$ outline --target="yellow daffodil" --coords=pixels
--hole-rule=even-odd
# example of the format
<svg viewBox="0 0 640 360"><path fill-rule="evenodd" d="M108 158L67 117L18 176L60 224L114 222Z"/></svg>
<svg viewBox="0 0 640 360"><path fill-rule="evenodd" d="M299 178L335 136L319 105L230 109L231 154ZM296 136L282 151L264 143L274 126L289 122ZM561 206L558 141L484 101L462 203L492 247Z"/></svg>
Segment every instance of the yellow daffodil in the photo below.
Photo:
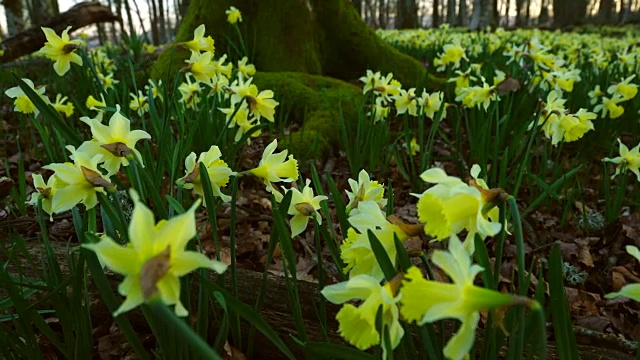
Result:
<svg viewBox="0 0 640 360"><path fill-rule="evenodd" d="M78 148L78 152L84 152L92 156L96 154L102 154L102 166L107 172L109 176L116 174L119 170L121 166L128 166L131 158L135 156L137 162L144 168L142 156L135 146L139 140L151 138L150 134L142 130L130 130L130 121L120 113L118 105L117 110L110 119L108 126L101 123L101 119L94 118L82 117L80 120L90 126L93 139L85 142Z"/></svg>
<svg viewBox="0 0 640 360"><path fill-rule="evenodd" d="M408 90L401 89L399 94L395 96L395 105L398 116L407 112L413 116L417 116L418 114L417 104L415 92L415 88L412 88Z"/></svg>
<svg viewBox="0 0 640 360"><path fill-rule="evenodd" d="M132 189L131 196L134 203L134 208L129 226L129 243L126 247L117 243L107 235L103 235L98 243L81 245L85 248L94 251L103 264L110 269L126 277L118 287L118 292L127 298L113 314L114 317L126 312L148 301L158 298L167 305L175 305L175 313L179 316L187 316L188 312L180 300L180 278L198 268L206 268L221 273L225 271L227 266L220 262L210 259L200 252L184 250L188 243L197 233L195 211L198 206L198 200L186 213L155 223L153 212L141 202L136 193Z"/></svg>
<svg viewBox="0 0 640 360"><path fill-rule="evenodd" d="M186 69L187 71L191 72L196 79L203 82L209 82L211 78L215 75L215 67L212 62L213 53L209 51L202 53L195 51L191 51L191 57L184 61L189 64Z"/></svg>
<svg viewBox="0 0 640 360"><path fill-rule="evenodd" d="M185 160L185 176L175 182L186 189L191 189L195 195L204 196L203 186L200 174L200 168L199 164L203 163L207 170L207 173L211 183L213 195L220 197L225 203L231 201L231 196L226 195L221 192L221 187L225 187L228 183L231 176L236 175L236 172L232 171L228 166L221 158L222 155L220 149L214 145L206 152L201 153L196 162L196 155L193 151Z"/></svg>
<svg viewBox="0 0 640 360"><path fill-rule="evenodd" d="M149 111L149 106L148 97L141 92L143 91L138 90L138 94L130 93L132 99L129 104L129 108L134 111L136 111L139 116L141 116L145 113Z"/></svg>
<svg viewBox="0 0 640 360"><path fill-rule="evenodd" d="M145 93L148 95L150 90L152 95L153 99L158 99L163 100L163 97L161 91L162 84L162 80L158 80L158 83L154 82L154 80L150 79L148 81L148 85L145 85Z"/></svg>
<svg viewBox="0 0 640 360"><path fill-rule="evenodd" d="M248 88L248 92L246 96L250 112L259 120L262 116L271 122L274 122L275 107L279 105L279 103L273 99L274 93L270 90L265 90L258 92L258 88L253 84Z"/></svg>
<svg viewBox="0 0 640 360"><path fill-rule="evenodd" d="M459 41L455 41L451 44L448 44L443 46L443 52L434 60L434 64L437 68L438 71L443 71L448 65L453 65L453 69L456 69L460 67L460 63L462 59L468 60L468 58L466 57L464 48L461 46Z"/></svg>
<svg viewBox="0 0 640 360"><path fill-rule="evenodd" d="M65 103L67 101L68 97L63 97L62 94L57 94L55 102L51 104L59 113L63 114L67 117L69 117L73 114L74 110L74 108L73 103L69 102Z"/></svg>
<svg viewBox="0 0 640 360"><path fill-rule="evenodd" d="M9 89L4 92L9 97L14 99L14 111L17 111L26 114L34 113L35 118L39 115L39 111L28 97L18 85ZM45 91L45 87L43 86L39 87L36 89L33 82L30 79L24 78L21 79L42 98L46 103L50 102L48 98L44 95Z"/></svg>
<svg viewBox="0 0 640 360"><path fill-rule="evenodd" d="M599 98L605 96L606 94L601 90L599 85L596 85L594 89L594 90L588 92L588 95L590 99L590 104L593 105L597 103Z"/></svg>
<svg viewBox="0 0 640 360"><path fill-rule="evenodd" d="M636 301L640 302L640 282L635 284L628 284L621 288L619 292L610 293L605 295L606 298L610 299L622 296L632 299ZM627 245L625 249L628 253L634 257L640 262L640 251L637 246Z"/></svg>
<svg viewBox="0 0 640 360"><path fill-rule="evenodd" d="M253 169L249 170L250 173L262 179L267 188L267 190L273 194L278 202L282 200L283 196L280 192L273 187L273 183L278 182L290 182L295 181L299 177L297 161L290 155L286 161L288 150L273 154L277 147L277 138L265 148L263 155L258 167Z"/></svg>
<svg viewBox="0 0 640 360"><path fill-rule="evenodd" d="M460 360L465 358L472 347L475 339L475 331L480 318L480 311L522 303L535 306L533 301L522 301L514 296L487 289L474 285L474 280L477 274L484 270L481 266L472 264L469 254L456 236L452 236L449 242L449 251L435 250L432 256L431 260L451 277L453 283L443 283L424 279L421 271L415 266L410 268L404 278L401 290L401 313L406 320L415 321L420 325L444 319L451 318L459 320L461 325L457 332L448 342L442 351L447 359Z"/></svg>
<svg viewBox="0 0 640 360"><path fill-rule="evenodd" d="M313 218L317 220L318 224L322 224L322 218L316 213L320 208L320 202L328 199L327 196L319 195L314 197L313 190L310 185L311 180L307 178L305 186L300 192L298 189L292 188L286 190L292 192L292 197L289 209L288 210L288 214L293 216L290 222L292 238L301 233L305 230L309 219Z"/></svg>
<svg viewBox="0 0 640 360"><path fill-rule="evenodd" d="M382 359L386 359L386 348L395 349L399 344L404 334L404 330L399 321L398 303L402 298L402 294L397 293L398 281L393 281L381 286L377 278L364 274L352 277L348 281L324 287L321 292L328 301L337 304L342 304L354 300L362 301L358 307L348 303L343 306L336 316L339 323L339 332L349 343L362 350L368 349L372 346L382 343L383 353ZM390 344L385 345L385 337L380 334L376 327L376 317L380 307L382 314L383 331L388 332Z"/></svg>
<svg viewBox="0 0 640 360"><path fill-rule="evenodd" d="M426 182L436 184L421 194L417 207L420 221L425 224L425 233L441 241L466 229L468 233L464 243L470 254L474 252L474 238L477 233L483 240L488 236L495 236L503 227L498 221L499 213L496 197L500 189L489 189L484 181L477 178L481 170L478 165L473 165L471 172L473 178L468 185L458 178L449 176L442 169L433 168L424 172L420 177Z"/></svg>
<svg viewBox="0 0 640 360"><path fill-rule="evenodd" d="M178 101L185 104L186 108L190 108L197 109L197 104L200 100L198 95L201 90L198 79L192 82L189 74L186 75L186 82L181 83L178 89L182 97Z"/></svg>
<svg viewBox="0 0 640 360"><path fill-rule="evenodd" d="M60 38L52 29L43 27L41 28L45 35L47 40L44 47L39 50L39 53L54 61L53 68L59 76L63 76L70 68L70 63L72 62L82 66L83 64L82 58L74 52L77 48L84 43L80 40L70 40L68 33L72 26L68 26L62 33Z"/></svg>
<svg viewBox="0 0 640 360"><path fill-rule="evenodd" d="M443 96L444 96L442 92L437 92L430 94L427 93L425 89L418 101L418 102L421 107L421 113L424 113L426 117L434 119L436 113L442 108L443 102Z"/></svg>
<svg viewBox="0 0 640 360"><path fill-rule="evenodd" d="M117 80L113 79L113 73L110 73L105 76L101 72L97 72L98 78L99 80L102 84L105 90L112 89L114 89L114 85L118 84L120 80Z"/></svg>
<svg viewBox="0 0 640 360"><path fill-rule="evenodd" d="M227 56L225 53L223 56L222 56L217 60L212 61L212 64L215 69L215 74L217 75L221 75L221 74L230 79L231 75L233 68L233 64L230 62L225 65L224 63L225 63Z"/></svg>
<svg viewBox="0 0 640 360"><path fill-rule="evenodd" d="M225 12L227 16L227 20L230 24L234 24L238 22L242 22L242 18L241 13L236 7L232 6L230 6L228 10L225 11Z"/></svg>
<svg viewBox="0 0 640 360"><path fill-rule="evenodd" d="M358 175L358 180L349 179L348 182L352 191L346 190L349 201L347 205L347 213L357 208L360 202L364 201L371 200L377 203L379 207L385 207L387 203L387 199L384 196L384 186L376 181L371 181L369 174L366 170L362 169Z"/></svg>
<svg viewBox="0 0 640 360"><path fill-rule="evenodd" d="M52 212L59 213L69 210L81 202L88 210L98 205L97 192L105 193L105 187L112 188L113 186L103 174L97 169L98 164L102 159L103 154L97 154L91 157L87 154L76 150L73 146L69 145L67 148L71 153L71 157L74 163L55 163L44 166L43 168L54 171L54 175L62 182L63 187L58 187L53 196L51 208Z"/></svg>
<svg viewBox="0 0 640 360"><path fill-rule="evenodd" d="M606 117L609 113L609 118L614 119L620 117L624 112L624 108L618 104L624 101L620 94L611 98L604 96L602 98L602 103L597 105L594 109L594 112L602 111L602 118Z"/></svg>
<svg viewBox="0 0 640 360"><path fill-rule="evenodd" d="M385 218L385 215L375 202L371 201L362 201L359 206L357 215L352 212L349 215L349 222L352 226L348 231L347 237L341 246L341 257L345 264L343 271L352 277L357 275L366 274L380 280L384 278L384 274L378 263L374 253L371 247L368 232L371 231L380 242L392 263L395 265L397 252L394 239L397 236L400 241L406 241L410 236L398 225L393 224Z"/></svg>
<svg viewBox="0 0 640 360"><path fill-rule="evenodd" d="M636 75L633 75L620 82L615 84L608 87L607 92L616 98L616 94L624 101L632 99L635 97L638 91L638 85L631 83L631 79L632 81Z"/></svg>
<svg viewBox="0 0 640 360"><path fill-rule="evenodd" d="M243 102L236 111L236 107L224 108L220 108L218 109L226 115L226 119L229 128L237 127L237 129L234 141L238 142L246 132L250 131L254 127L258 125L258 120L254 117L250 116L249 110L247 104ZM252 133L251 137L256 137L260 135L261 131L258 130ZM249 144L251 139L246 139ZM231 118L232 114L234 118Z"/></svg>
<svg viewBox="0 0 640 360"><path fill-rule="evenodd" d="M147 54L152 55L156 52L156 47L152 44L144 44L143 47L143 49Z"/></svg>
<svg viewBox="0 0 640 360"><path fill-rule="evenodd" d="M627 146L618 139L619 145L619 156L615 158L604 158L603 161L613 163L618 165L615 173L610 177L613 178L625 170L629 170L633 172L637 177L638 181L640 181L640 144L630 150L629 150Z"/></svg>
<svg viewBox="0 0 640 360"><path fill-rule="evenodd" d="M413 137L410 142L408 146L408 150L411 156L413 156L417 155L420 150L420 146L417 142L417 141L416 137Z"/></svg>
<svg viewBox="0 0 640 360"><path fill-rule="evenodd" d="M88 109L97 111L101 112L103 111L97 108L98 107L107 107L107 105L104 99L104 95L101 94L101 101L98 100L91 95L89 95L85 103L85 105Z"/></svg>
<svg viewBox="0 0 640 360"><path fill-rule="evenodd" d="M252 64L247 64L248 58L248 57L244 56L238 63L237 69L238 73L247 78L254 76L256 72L256 67Z"/></svg>
<svg viewBox="0 0 640 360"><path fill-rule="evenodd" d="M26 203L33 206L37 206L38 200L41 200L42 210L50 215L50 221L53 221L53 211L52 202L56 191L65 185L55 176L50 176L46 184L41 174L32 174L33 181L33 185L36 191L32 195L30 200Z"/></svg>
<svg viewBox="0 0 640 360"><path fill-rule="evenodd" d="M367 112L367 116L372 116L374 123L381 121L383 121L387 119L390 113L391 108L385 102L383 97L376 97L375 103L372 107L371 111Z"/></svg>
<svg viewBox="0 0 640 360"><path fill-rule="evenodd" d="M195 52L211 52L213 55L214 49L214 41L211 36L205 37L205 25L201 23L194 31L194 38L190 41L183 43L185 47Z"/></svg>

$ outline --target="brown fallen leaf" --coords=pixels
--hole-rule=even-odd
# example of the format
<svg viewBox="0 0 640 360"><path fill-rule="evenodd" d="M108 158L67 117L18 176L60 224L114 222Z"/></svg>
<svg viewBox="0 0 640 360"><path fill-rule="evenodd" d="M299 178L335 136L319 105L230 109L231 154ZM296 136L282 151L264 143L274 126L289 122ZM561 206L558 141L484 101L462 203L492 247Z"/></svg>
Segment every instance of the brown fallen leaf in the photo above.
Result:
<svg viewBox="0 0 640 360"><path fill-rule="evenodd" d="M228 341L225 344L223 348L225 352L225 360L244 360L248 359L246 357L241 351L234 347L230 345Z"/></svg>

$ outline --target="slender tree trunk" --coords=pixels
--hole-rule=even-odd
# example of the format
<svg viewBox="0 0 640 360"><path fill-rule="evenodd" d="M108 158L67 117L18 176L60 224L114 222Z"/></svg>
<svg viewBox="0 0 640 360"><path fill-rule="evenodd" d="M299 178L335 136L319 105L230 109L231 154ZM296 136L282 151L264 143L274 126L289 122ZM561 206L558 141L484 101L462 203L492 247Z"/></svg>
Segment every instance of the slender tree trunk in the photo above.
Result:
<svg viewBox="0 0 640 360"><path fill-rule="evenodd" d="M530 0L526 0L525 3L526 8L525 9L525 26L531 26L531 11L530 13L531 8L531 4Z"/></svg>
<svg viewBox="0 0 640 360"><path fill-rule="evenodd" d="M553 0L553 11L554 15L553 24L554 28L565 28L565 27L583 24L585 20L587 10L588 0Z"/></svg>
<svg viewBox="0 0 640 360"><path fill-rule="evenodd" d="M158 32L159 39L159 43L163 43L167 41L167 35L166 37L167 31L165 18L164 11L164 1L166 0L158 0L158 26L159 34Z"/></svg>
<svg viewBox="0 0 640 360"><path fill-rule="evenodd" d="M633 1L631 0L627 0L622 9L622 15L620 21L620 25L622 25L626 24L629 20L631 14L631 10L633 5Z"/></svg>
<svg viewBox="0 0 640 360"><path fill-rule="evenodd" d="M417 10L417 5L416 0L398 0L396 8L397 9L396 16L396 29L403 29L416 28L418 27ZM434 12L435 10L435 2L434 0Z"/></svg>
<svg viewBox="0 0 640 360"><path fill-rule="evenodd" d="M433 4L432 21L432 26L437 28L440 24L440 0L433 0Z"/></svg>
<svg viewBox="0 0 640 360"><path fill-rule="evenodd" d="M495 21L494 0L474 0L474 4L472 17L470 25L470 29L473 30L485 29L487 26L494 25Z"/></svg>
<svg viewBox="0 0 640 360"><path fill-rule="evenodd" d="M356 9L357 11L361 16L362 18L362 0L352 0L351 2Z"/></svg>
<svg viewBox="0 0 640 360"><path fill-rule="evenodd" d="M516 21L515 26L517 27L521 27L525 26L525 10L524 8L525 4L525 0L516 0L515 2L516 16Z"/></svg>
<svg viewBox="0 0 640 360"><path fill-rule="evenodd" d="M152 39L151 41L154 45L158 45L159 43L158 15L156 0L148 0L148 8L150 11L149 15L150 19L150 27Z"/></svg>
<svg viewBox="0 0 640 360"><path fill-rule="evenodd" d="M467 26L469 22L468 21L468 15L467 11L468 9L467 4L467 0L459 0L458 19L458 24L461 26Z"/></svg>
<svg viewBox="0 0 640 360"><path fill-rule="evenodd" d="M600 0L599 4L598 13L598 23L603 24L611 23L612 21L614 2L613 0Z"/></svg>
<svg viewBox="0 0 640 360"><path fill-rule="evenodd" d="M25 25L23 4L21 0L4 0L5 16L6 15L8 36L12 36L25 30Z"/></svg>
<svg viewBox="0 0 640 360"><path fill-rule="evenodd" d="M457 26L458 24L458 18L456 12L456 0L448 0L447 5L447 22L452 26Z"/></svg>
<svg viewBox="0 0 640 360"><path fill-rule="evenodd" d="M506 22L505 27L509 27L510 25L510 16L511 6L511 2L510 0L506 0L505 11Z"/></svg>
<svg viewBox="0 0 640 360"><path fill-rule="evenodd" d="M379 27L383 29L387 27L387 20L385 17L386 13L386 9L385 0L378 0L377 12L378 14L378 21Z"/></svg>

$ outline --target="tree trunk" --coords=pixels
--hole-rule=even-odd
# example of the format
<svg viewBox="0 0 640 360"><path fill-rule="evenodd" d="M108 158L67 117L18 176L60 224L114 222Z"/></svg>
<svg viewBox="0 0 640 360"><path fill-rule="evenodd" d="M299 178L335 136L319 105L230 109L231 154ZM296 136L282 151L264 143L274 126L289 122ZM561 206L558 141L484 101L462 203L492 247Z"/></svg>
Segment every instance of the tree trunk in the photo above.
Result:
<svg viewBox="0 0 640 360"><path fill-rule="evenodd" d="M156 0L148 0L147 4L148 4L150 23L151 37L152 35L151 43L154 45L159 45L159 39L158 18L158 14Z"/></svg>
<svg viewBox="0 0 640 360"><path fill-rule="evenodd" d="M158 0L158 18L157 16L159 32L158 34L159 38L159 43L162 44L166 42L167 40L167 30L165 18L164 0Z"/></svg>
<svg viewBox="0 0 640 360"><path fill-rule="evenodd" d="M473 12L471 22L469 26L471 30L482 30L491 25L495 25L494 0L474 0Z"/></svg>
<svg viewBox="0 0 640 360"><path fill-rule="evenodd" d="M456 0L448 0L447 5L447 22L452 26L457 26L458 24L458 18L456 12Z"/></svg>
<svg viewBox="0 0 640 360"><path fill-rule="evenodd" d="M516 21L515 26L518 27L524 27L526 23L525 20L525 14L526 16L524 9L525 4L525 0L516 0L515 3L516 17Z"/></svg>
<svg viewBox="0 0 640 360"><path fill-rule="evenodd" d="M439 26L441 22L440 15L440 0L433 0L432 20L432 27L434 27L434 28Z"/></svg>
<svg viewBox="0 0 640 360"><path fill-rule="evenodd" d="M8 36L12 36L21 32L25 29L25 24L23 4L21 0L4 0L3 3L5 10L5 14L7 22L7 26Z"/></svg>
<svg viewBox="0 0 640 360"><path fill-rule="evenodd" d="M468 20L468 15L467 11L468 9L467 4L467 0L459 0L458 20L458 24L463 27L468 25L469 21Z"/></svg>
<svg viewBox="0 0 640 360"><path fill-rule="evenodd" d="M627 0L622 9L622 13L620 21L620 25L624 25L628 22L631 15L632 2L634 2L631 0Z"/></svg>
<svg viewBox="0 0 640 360"><path fill-rule="evenodd" d="M351 2L356 10L361 16L362 18L362 0L352 0Z"/></svg>
<svg viewBox="0 0 640 360"><path fill-rule="evenodd" d="M385 0L378 0L377 8L378 18L378 22L379 28L385 29L388 25L388 22L386 16L386 4ZM390 1L392 0L386 0L388 1L386 2Z"/></svg>
<svg viewBox="0 0 640 360"><path fill-rule="evenodd" d="M396 29L409 29L418 28L417 7L416 0L397 0L396 13ZM434 12L436 8L435 2L440 0L434 0Z"/></svg>
<svg viewBox="0 0 640 360"><path fill-rule="evenodd" d="M599 4L598 13L598 23L603 24L607 24L612 22L613 9L614 5L614 1L612 0L600 0Z"/></svg>
<svg viewBox="0 0 640 360"><path fill-rule="evenodd" d="M505 27L510 27L511 19L510 15L511 7L511 2L510 0L506 0L505 10L505 14L506 22Z"/></svg>
<svg viewBox="0 0 640 360"><path fill-rule="evenodd" d="M554 16L553 21L553 26L556 28L567 28L576 25L580 25L584 23L588 2L588 0L553 0L553 12Z"/></svg>

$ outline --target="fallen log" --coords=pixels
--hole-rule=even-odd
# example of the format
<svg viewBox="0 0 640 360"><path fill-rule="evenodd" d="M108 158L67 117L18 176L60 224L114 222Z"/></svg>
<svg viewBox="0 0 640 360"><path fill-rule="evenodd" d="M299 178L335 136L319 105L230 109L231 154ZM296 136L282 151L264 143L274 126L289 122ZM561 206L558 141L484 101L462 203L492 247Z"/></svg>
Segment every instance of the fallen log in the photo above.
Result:
<svg viewBox="0 0 640 360"><path fill-rule="evenodd" d="M71 26L70 32L91 24L97 23L118 21L121 19L112 13L109 7L103 5L98 2L85 2L75 5L67 11L53 17L42 26L53 29L59 35L67 26ZM12 61L22 56L30 54L38 50L42 47L46 40L45 36L40 27L39 25L17 34L4 40L0 45L0 49L4 51L0 58L0 63L4 63Z"/></svg>
<svg viewBox="0 0 640 360"><path fill-rule="evenodd" d="M268 274L267 279L265 296L261 310L262 316L289 347L298 359L305 358L304 350L290 337L297 334L296 327L287 295L286 278ZM615 341L609 341L606 336L578 336L578 349L581 360L632 360L633 356ZM317 305L321 296L318 287L318 283L298 281L300 302L307 335L311 341L323 341L321 325L317 317ZM263 273L238 268L238 296L241 301L252 306L255 302L263 280ZM256 352L252 358L257 359L279 359L285 357L267 338L257 332L254 341ZM340 307L332 304L327 304L327 334L329 343L346 343L337 332L338 326L335 316ZM67 265L70 249L66 243L52 242L52 249L64 275L71 274ZM101 299L99 293L94 289L90 289L91 311L93 315L102 319L111 317ZM31 263L25 258L18 258L19 264L9 264L7 269L16 276L18 268L34 273L22 275L33 276L43 269L30 269ZM29 256L33 259L47 259L47 254L42 242L29 242L28 247ZM122 280L121 276L105 270L114 291ZM557 348L553 342L548 342L547 359L559 359ZM147 328L142 318L133 312L130 318L135 327ZM446 321L445 326L446 338L450 337L457 328L453 321ZM8 260L7 249L0 250L0 261L5 264ZM231 275L229 271L223 277L228 290L231 285ZM477 346L482 347L482 338L477 338ZM212 280L218 281L215 274L211 273ZM44 265L40 260L34 263L39 266ZM247 330L250 326L243 326L243 331Z"/></svg>

